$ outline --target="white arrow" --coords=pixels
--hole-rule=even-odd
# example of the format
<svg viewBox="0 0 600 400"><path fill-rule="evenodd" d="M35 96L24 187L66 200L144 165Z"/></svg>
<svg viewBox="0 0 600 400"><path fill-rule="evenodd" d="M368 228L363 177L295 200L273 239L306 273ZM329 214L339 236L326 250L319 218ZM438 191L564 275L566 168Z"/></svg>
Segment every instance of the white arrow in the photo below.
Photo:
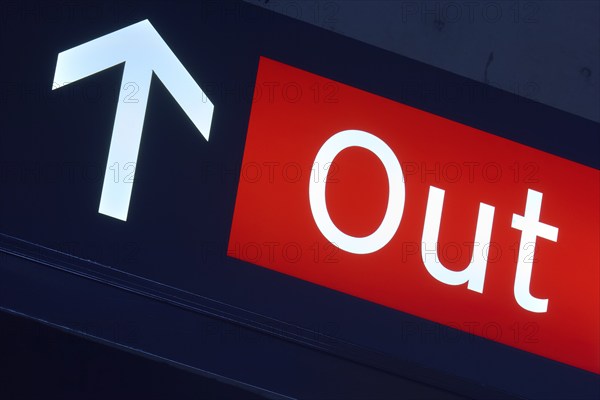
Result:
<svg viewBox="0 0 600 400"><path fill-rule="evenodd" d="M154 72L205 138L208 140L214 107L202 90L147 19L60 53L58 57L54 79L53 89L89 76L125 62L121 87L105 174L99 209L100 213L125 221L128 213L133 181L131 167L135 167L139 150L152 74ZM115 165L119 169L114 173ZM131 179L122 179L127 175Z"/></svg>

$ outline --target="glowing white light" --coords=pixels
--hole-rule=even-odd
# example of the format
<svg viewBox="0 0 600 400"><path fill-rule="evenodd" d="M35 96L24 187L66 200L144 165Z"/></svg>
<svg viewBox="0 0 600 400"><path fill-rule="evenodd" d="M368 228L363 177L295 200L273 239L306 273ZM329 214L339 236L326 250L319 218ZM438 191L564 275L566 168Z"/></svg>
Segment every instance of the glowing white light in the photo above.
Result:
<svg viewBox="0 0 600 400"><path fill-rule="evenodd" d="M532 296L530 292L530 287L537 236L556 242L558 237L558 228L539 221L543 194L529 188L526 201L525 212L523 216L513 214L511 227L522 231L519 249L516 274L514 284L514 295L517 302L520 306L529 311L539 313L547 312L548 304L548 299L542 299Z"/></svg>
<svg viewBox="0 0 600 400"><path fill-rule="evenodd" d="M358 130L346 130L337 133L328 139L318 152L314 163L317 167L329 165L342 150L355 146L364 148L372 152L382 161L388 177L389 187L388 203L385 215L380 225L376 231L365 237L355 237L344 233L335 226L327 210L325 194L326 190L326 179L319 179L318 169L312 168L309 189L309 197L311 210L315 221L322 234L332 243L341 249L351 253L360 254L366 254L374 252L382 248L392 239L398 228L403 214L405 199L405 189L403 173L398 160L393 152L385 142L370 133Z"/></svg>
<svg viewBox="0 0 600 400"><path fill-rule="evenodd" d="M460 271L454 271L447 268L442 264L437 255L437 244L439 235L445 191L431 185L427 205L422 239L421 250L422 259L426 268L431 275L439 281L449 285L459 285L468 282L468 289L481 293L483 292L484 283L495 207L484 203L480 203L474 242L472 257L468 266ZM435 257L426 257L432 255Z"/></svg>
<svg viewBox="0 0 600 400"><path fill-rule="evenodd" d="M132 176L134 172L126 171L127 166L135 165L138 155L152 75L154 72L201 133L208 141L214 107L201 89L148 20L144 20L135 24L62 52L58 56L53 86L53 90L64 85L97 73L121 63L125 63L119 99L115 119L99 208L100 213L125 221L127 217L132 189L133 179L120 179L125 176ZM116 165L121 169L117 174L110 170Z"/></svg>

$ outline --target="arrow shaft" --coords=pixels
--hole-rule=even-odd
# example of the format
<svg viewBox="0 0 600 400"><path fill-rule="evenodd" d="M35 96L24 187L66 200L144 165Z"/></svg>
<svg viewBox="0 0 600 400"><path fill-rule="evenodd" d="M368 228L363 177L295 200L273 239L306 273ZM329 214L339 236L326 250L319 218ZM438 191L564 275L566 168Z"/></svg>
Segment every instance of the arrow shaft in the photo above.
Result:
<svg viewBox="0 0 600 400"><path fill-rule="evenodd" d="M141 64L126 62L124 70L119 98L105 173L99 208L100 213L125 221L127 217L133 185L135 171L140 145L152 74L152 70Z"/></svg>

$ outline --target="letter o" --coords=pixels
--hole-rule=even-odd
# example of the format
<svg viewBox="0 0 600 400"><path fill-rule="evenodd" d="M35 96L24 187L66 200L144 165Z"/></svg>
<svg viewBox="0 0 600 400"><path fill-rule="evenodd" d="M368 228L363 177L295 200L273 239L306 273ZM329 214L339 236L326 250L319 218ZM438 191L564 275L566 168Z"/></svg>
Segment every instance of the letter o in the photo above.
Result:
<svg viewBox="0 0 600 400"><path fill-rule="evenodd" d="M394 153L384 141L367 132L358 130L346 130L337 133L330 137L323 145L318 152L313 165L325 165L332 162L337 155L343 150L350 147L361 147L372 152L380 159L384 166L388 177L389 189L388 203L385 215L379 227L370 235L363 237L355 237L344 233L333 223L328 212L326 202L326 179L316 179L316 169L312 169L309 187L309 198L312 214L317 226L326 239L341 249L354 254L365 254L372 253L382 248L392 239L398 228L403 214L405 199L405 189L403 173L399 162Z"/></svg>

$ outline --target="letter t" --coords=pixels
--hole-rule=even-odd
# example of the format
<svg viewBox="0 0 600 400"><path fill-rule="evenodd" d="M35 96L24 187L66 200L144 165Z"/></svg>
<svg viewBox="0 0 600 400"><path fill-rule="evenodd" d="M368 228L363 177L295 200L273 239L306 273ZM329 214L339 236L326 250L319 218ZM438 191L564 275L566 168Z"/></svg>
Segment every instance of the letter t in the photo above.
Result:
<svg viewBox="0 0 600 400"><path fill-rule="evenodd" d="M529 311L539 313L547 312L548 303L548 299L542 299L532 296L530 292L530 286L535 250L535 246L537 237L541 237L556 242L559 228L539 222L540 217L542 198L543 194L534 190L529 189L527 196L524 217L513 213L512 223L511 227L522 231L519 249L518 259L514 285L514 293L516 301L520 306ZM527 254L525 249L530 247L528 245L532 246L531 253Z"/></svg>

